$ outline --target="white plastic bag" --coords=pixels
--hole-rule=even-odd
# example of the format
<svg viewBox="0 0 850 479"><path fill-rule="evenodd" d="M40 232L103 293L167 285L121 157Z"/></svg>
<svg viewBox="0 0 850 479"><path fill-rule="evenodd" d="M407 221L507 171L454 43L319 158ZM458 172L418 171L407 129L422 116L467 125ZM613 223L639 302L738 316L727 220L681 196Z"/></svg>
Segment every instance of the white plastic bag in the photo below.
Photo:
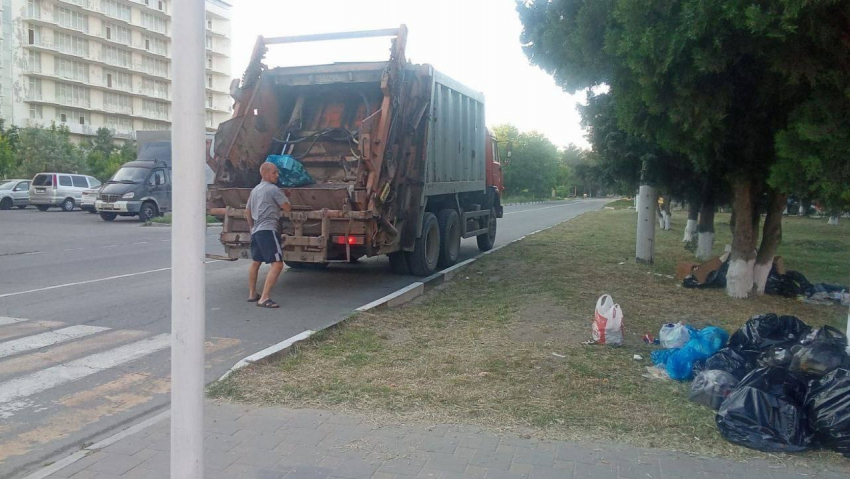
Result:
<svg viewBox="0 0 850 479"><path fill-rule="evenodd" d="M614 303L610 295L605 294L600 297L597 302L592 329L593 341L599 344L619 345L623 343L623 314L619 305Z"/></svg>
<svg viewBox="0 0 850 479"><path fill-rule="evenodd" d="M675 349L682 348L690 339L690 332L688 328L680 322L675 324L670 323L663 325L659 333L659 337L660 345L666 349Z"/></svg>

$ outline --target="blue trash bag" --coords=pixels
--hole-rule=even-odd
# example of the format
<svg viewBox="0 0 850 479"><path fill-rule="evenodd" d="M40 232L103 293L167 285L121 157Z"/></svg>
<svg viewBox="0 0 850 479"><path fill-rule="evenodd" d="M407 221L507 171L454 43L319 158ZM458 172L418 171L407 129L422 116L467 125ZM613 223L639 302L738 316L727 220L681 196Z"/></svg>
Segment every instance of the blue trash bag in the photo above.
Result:
<svg viewBox="0 0 850 479"><path fill-rule="evenodd" d="M653 363L658 358L658 364L665 364L668 375L673 379L681 381L693 379L693 366L696 361L708 359L725 346L729 338L729 334L721 328L709 326L692 335L690 340L682 348L670 351L669 355L657 354L661 351L652 352Z"/></svg>
<svg viewBox="0 0 850 479"><path fill-rule="evenodd" d="M304 168L302 164L290 155L269 155L266 160L267 163L273 163L279 170L278 187L295 187L308 185L314 183L314 181Z"/></svg>
<svg viewBox="0 0 850 479"><path fill-rule="evenodd" d="M654 365L659 365L661 364L666 365L667 361L672 354L680 349L659 349L651 352L651 360Z"/></svg>

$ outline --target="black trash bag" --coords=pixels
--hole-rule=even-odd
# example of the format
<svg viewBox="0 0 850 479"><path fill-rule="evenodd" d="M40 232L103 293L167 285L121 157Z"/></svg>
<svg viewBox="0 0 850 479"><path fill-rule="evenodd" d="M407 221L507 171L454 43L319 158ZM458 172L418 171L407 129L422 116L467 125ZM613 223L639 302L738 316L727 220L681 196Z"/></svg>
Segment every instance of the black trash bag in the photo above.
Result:
<svg viewBox="0 0 850 479"><path fill-rule="evenodd" d="M804 406L810 427L814 432L815 438L821 445L840 453L846 457L850 458L850 369L838 369L815 381L812 381Z"/></svg>
<svg viewBox="0 0 850 479"><path fill-rule="evenodd" d="M792 351L794 348L799 349L799 346L795 346L791 349L787 349L783 347L773 347L762 353L759 357L757 361L759 367L777 367L788 368L794 355Z"/></svg>
<svg viewBox="0 0 850 479"><path fill-rule="evenodd" d="M848 342L846 336L838 330L830 326L825 327L813 331L801 340L802 346L795 352L789 366L790 371L812 378L821 377L839 368L850 368L850 357L846 351Z"/></svg>
<svg viewBox="0 0 850 479"><path fill-rule="evenodd" d="M751 360L755 359L763 352L773 347L784 347L789 348L798 343L800 339L810 332L812 328L793 316L780 316L770 313L762 315L755 316L747 321L738 331L733 334L729 341L729 347L736 350L741 354Z"/></svg>
<svg viewBox="0 0 850 479"><path fill-rule="evenodd" d="M750 448L767 452L792 452L807 450L812 442L812 434L802 406L806 391L806 384L802 379L782 368L760 368L754 370L743 379L722 404L716 416L716 423L721 434L730 442Z"/></svg>
<svg viewBox="0 0 850 479"><path fill-rule="evenodd" d="M794 298L798 296L807 296L811 294L812 286L804 275L796 271L788 271L783 275L776 274L775 269L770 272L766 282L765 289L765 293L771 295L777 295L789 298Z"/></svg>
<svg viewBox="0 0 850 479"><path fill-rule="evenodd" d="M689 399L694 402L700 404L710 407L714 410L718 410L723 403L740 381L730 373L725 371L717 370L705 370L697 375L691 385L689 393Z"/></svg>
<svg viewBox="0 0 850 479"><path fill-rule="evenodd" d="M755 368L755 364L734 350L727 347L720 350L715 354L706 360L702 366L706 370L720 370L728 372L739 380L748 374L751 370Z"/></svg>

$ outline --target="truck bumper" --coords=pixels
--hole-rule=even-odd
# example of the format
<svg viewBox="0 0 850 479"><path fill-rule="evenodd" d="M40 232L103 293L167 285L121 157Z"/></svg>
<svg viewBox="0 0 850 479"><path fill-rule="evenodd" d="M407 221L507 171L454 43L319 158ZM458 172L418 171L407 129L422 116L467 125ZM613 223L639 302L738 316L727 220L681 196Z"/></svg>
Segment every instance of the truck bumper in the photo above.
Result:
<svg viewBox="0 0 850 479"><path fill-rule="evenodd" d="M95 203L95 209L98 211L121 213L138 213L142 203L138 201L129 201L105 202L101 200L97 200Z"/></svg>

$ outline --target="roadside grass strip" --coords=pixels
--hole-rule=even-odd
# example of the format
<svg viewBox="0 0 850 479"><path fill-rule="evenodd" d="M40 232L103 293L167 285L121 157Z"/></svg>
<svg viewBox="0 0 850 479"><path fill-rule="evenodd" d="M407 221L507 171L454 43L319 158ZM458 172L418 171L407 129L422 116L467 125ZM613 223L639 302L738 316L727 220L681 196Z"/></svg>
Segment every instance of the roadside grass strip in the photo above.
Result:
<svg viewBox="0 0 850 479"><path fill-rule="evenodd" d="M683 321L698 328L713 324L734 332L748 317L767 312L794 315L814 326L829 324L843 328L847 312L843 307L808 304L771 295L733 301L721 290L688 290L672 278L675 262L692 258L681 242L686 213L675 211L672 231L657 231L656 264L649 266L634 263L635 211L624 209L589 213L479 259L444 284L400 308L360 312L343 323L294 346L291 354L268 363L251 365L210 386L209 395L239 402L300 408L324 408L381 422L460 423L546 438L624 442L632 445L740 458L765 456L724 441L716 429L713 411L687 400L689 383L648 380L642 377L653 347L641 340L645 333L656 335L663 323ZM846 282L846 266L850 260L850 225L827 226L825 220L785 218L781 251L788 268L801 271L814 282ZM624 310L625 342L622 347L587 346L596 299L607 292ZM719 214L716 222L718 255L730 240L729 215ZM790 461L844 460L827 451L791 456Z"/></svg>

